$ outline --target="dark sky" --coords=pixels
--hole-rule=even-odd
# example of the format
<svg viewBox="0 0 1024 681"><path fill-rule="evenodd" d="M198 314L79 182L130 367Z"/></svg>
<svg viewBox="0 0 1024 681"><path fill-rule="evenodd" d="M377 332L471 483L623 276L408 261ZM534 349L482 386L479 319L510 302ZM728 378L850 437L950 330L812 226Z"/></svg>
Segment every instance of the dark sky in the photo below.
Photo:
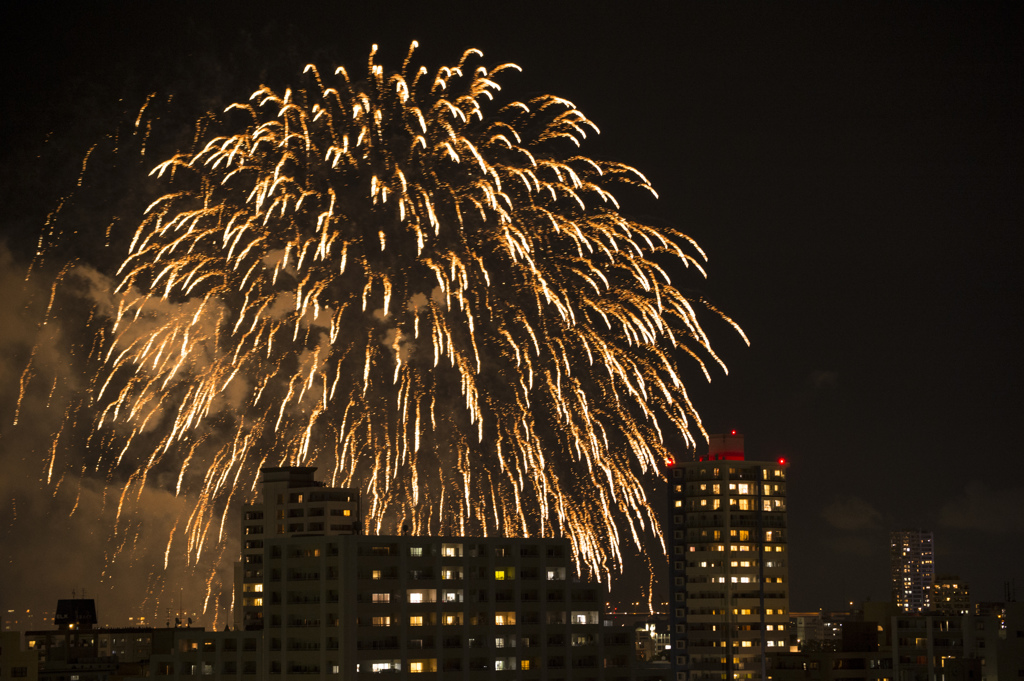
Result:
<svg viewBox="0 0 1024 681"><path fill-rule="evenodd" d="M1016 435L1022 425L1022 227L1024 223L1024 66L1020 9L986 4L680 4L674 10L603 13L575 3L430 4L430 10L410 11L394 4L300 3L202 5L146 3L143 9L89 7L46 16L7 11L2 115L8 138L0 150L3 306L0 447L5 498L36 484L55 418L10 424L40 294L21 285L36 235L62 196L72 191L87 149L150 92L170 93L200 108L245 98L262 80L282 85L306 63L362 65L372 43L380 43L380 62L398 64L415 37L425 63L454 60L467 46L483 49L486 63L517 62L524 72L509 80L519 93L550 92L572 100L603 132L585 152L641 168L662 196L656 203L638 198L624 211L684 230L710 254L705 294L741 324L752 341L748 349L722 326L710 330L731 373L693 391L709 432L735 428L746 435L748 458L790 458L791 609L838 608L850 600L887 598L887 531L909 526L935 530L938 570L968 580L974 600L1000 600L1010 579L1024 592L1024 459ZM15 547L0 570L0 607L41 607L82 585L109 598L107 617L119 617L138 599L128 566L100 576L102 523L65 520L60 495L28 504L2 503L0 543ZM81 225L82 239L100 240L105 226ZM147 535L170 516L154 511ZM168 496L150 508L181 508ZM67 553L84 556L72 569Z"/></svg>

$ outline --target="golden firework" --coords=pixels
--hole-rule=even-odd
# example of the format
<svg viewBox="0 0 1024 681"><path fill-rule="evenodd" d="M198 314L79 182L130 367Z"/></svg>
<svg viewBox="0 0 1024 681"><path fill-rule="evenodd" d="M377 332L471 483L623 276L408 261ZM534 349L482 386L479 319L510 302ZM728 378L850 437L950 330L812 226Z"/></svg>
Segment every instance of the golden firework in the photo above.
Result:
<svg viewBox="0 0 1024 681"><path fill-rule="evenodd" d="M311 64L304 69L306 86L279 92L263 85L251 97L197 123L195 143L154 168L167 192L149 205L117 275L116 312L104 338L104 370L95 387L100 426L117 424L124 436L113 464L132 467L121 503L140 490L160 462L181 460L178 487L190 471L203 479L199 502L183 530L194 555L223 535L223 511L235 494L249 495L262 465L318 465L332 484L361 488L369 531L386 532L407 524L414 533L567 536L579 563L602 576L620 565L622 540L661 532L642 483L668 456L663 438L670 432L688 439L703 431L676 363L685 354L708 376L707 361L720 364L698 319L698 311L714 309L673 287L665 267L692 266L703 275L704 252L679 231L642 224L621 214L614 192L628 184L654 193L645 177L632 167L579 156L577 149L598 128L568 101L551 95L501 104L498 77L515 64L485 68L476 49L434 72L412 66L414 43L400 70L388 72L371 53L365 76L354 78L342 67L326 78Z"/></svg>

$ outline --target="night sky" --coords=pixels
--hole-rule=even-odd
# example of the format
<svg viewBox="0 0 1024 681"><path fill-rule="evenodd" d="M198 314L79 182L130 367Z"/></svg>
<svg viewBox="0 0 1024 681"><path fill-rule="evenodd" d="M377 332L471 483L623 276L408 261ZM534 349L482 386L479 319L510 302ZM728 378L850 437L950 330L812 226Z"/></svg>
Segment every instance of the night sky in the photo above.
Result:
<svg viewBox="0 0 1024 681"><path fill-rule="evenodd" d="M87 150L151 92L171 93L199 112L247 97L261 82L286 86L307 62L361 66L374 42L385 65L399 65L412 39L419 40L418 60L435 66L474 46L483 50L486 64L517 62L524 72L501 80L514 97L547 92L570 99L602 129L585 154L631 164L645 173L662 198L627 197L623 211L656 224L675 225L694 238L709 255L707 281L687 280L742 326L752 341L749 349L722 324L708 327L730 374L717 373L709 386L692 373L694 399L710 433L736 429L745 435L748 459L790 459L791 610L839 609L851 600L888 598L887 531L915 526L935 531L937 570L969 581L973 600L1003 600L1006 581L1024 598L1024 460L1018 434L1024 422L1021 351L1024 242L1024 56L1021 10L986 4L680 4L675 10L605 13L574 3L432 4L428 12L390 4L299 3L202 5L146 3L146 9L83 7L52 16L6 9L1 120L8 139L0 147L0 502L0 608L43 608L83 587L98 599L100 618L123 624L154 579L168 585L189 570L154 577L127 558L109 566L103 481L87 477L77 513L68 520L69 500L39 485L58 415L43 402L25 405L15 428L13 407L46 292L24 282L36 236L62 197L72 193ZM153 541L161 552L171 517L189 502L163 493L148 508L142 544ZM90 246L102 240L106 226L84 223L76 231ZM42 344L59 365L63 337ZM647 581L633 561L626 582ZM195 577L181 577L184 590L195 591ZM633 593L620 584L613 596L628 599Z"/></svg>

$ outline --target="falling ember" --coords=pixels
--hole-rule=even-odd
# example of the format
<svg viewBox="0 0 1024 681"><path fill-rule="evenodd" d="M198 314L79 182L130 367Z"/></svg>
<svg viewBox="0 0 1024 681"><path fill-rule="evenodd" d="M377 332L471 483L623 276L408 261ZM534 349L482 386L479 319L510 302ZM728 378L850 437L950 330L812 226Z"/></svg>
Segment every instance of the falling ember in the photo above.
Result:
<svg viewBox="0 0 1024 681"><path fill-rule="evenodd" d="M570 537L577 562L602 577L621 566L622 544L661 531L642 482L671 457L662 435L680 435L691 444L703 431L677 366L685 355L708 377L708 363L722 365L698 321L697 310L728 320L712 307L674 288L664 268L670 263L703 271L704 254L691 239L674 230L638 223L621 214L614 191L627 185L654 193L645 177L631 166L581 157L577 148L598 128L570 103L554 96L500 103L498 78L517 65L475 66L482 53L474 49L434 73L411 66L414 43L400 70L387 71L370 57L365 77L354 80L343 67L326 77L312 64L303 71L304 86L279 92L262 85L251 97L197 123L194 143L152 169L164 192L145 211L117 274L109 325L100 331L102 365L90 392L110 451L108 471L126 469L117 512L138 495L151 473L174 467L178 492L198 497L191 515L172 531L163 559L167 564L176 532L197 560L205 547L224 542L224 509L253 492L258 472L265 465L316 465L332 484L361 488L370 531L393 531L407 523L418 532L491 535L503 533ZM133 126L148 141L156 134L145 116L150 96ZM205 601L219 604L208 581Z"/></svg>

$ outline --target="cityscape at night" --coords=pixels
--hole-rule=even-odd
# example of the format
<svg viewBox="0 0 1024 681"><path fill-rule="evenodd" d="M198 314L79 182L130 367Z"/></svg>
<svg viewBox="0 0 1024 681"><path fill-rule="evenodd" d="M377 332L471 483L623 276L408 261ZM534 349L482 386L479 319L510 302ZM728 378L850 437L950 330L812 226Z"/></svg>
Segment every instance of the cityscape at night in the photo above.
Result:
<svg viewBox="0 0 1024 681"><path fill-rule="evenodd" d="M1 676L76 681L179 676L360 678L381 673L527 679L1009 678L1024 671L1024 464L1016 434L1024 421L1024 267L1024 45L1024 12L1014 6L900 3L886 6L691 3L613 13L550 2L488 8L460 2L419 7L221 2L202 7L165 3L9 11L3 113L9 141L0 152L0 310Z"/></svg>

